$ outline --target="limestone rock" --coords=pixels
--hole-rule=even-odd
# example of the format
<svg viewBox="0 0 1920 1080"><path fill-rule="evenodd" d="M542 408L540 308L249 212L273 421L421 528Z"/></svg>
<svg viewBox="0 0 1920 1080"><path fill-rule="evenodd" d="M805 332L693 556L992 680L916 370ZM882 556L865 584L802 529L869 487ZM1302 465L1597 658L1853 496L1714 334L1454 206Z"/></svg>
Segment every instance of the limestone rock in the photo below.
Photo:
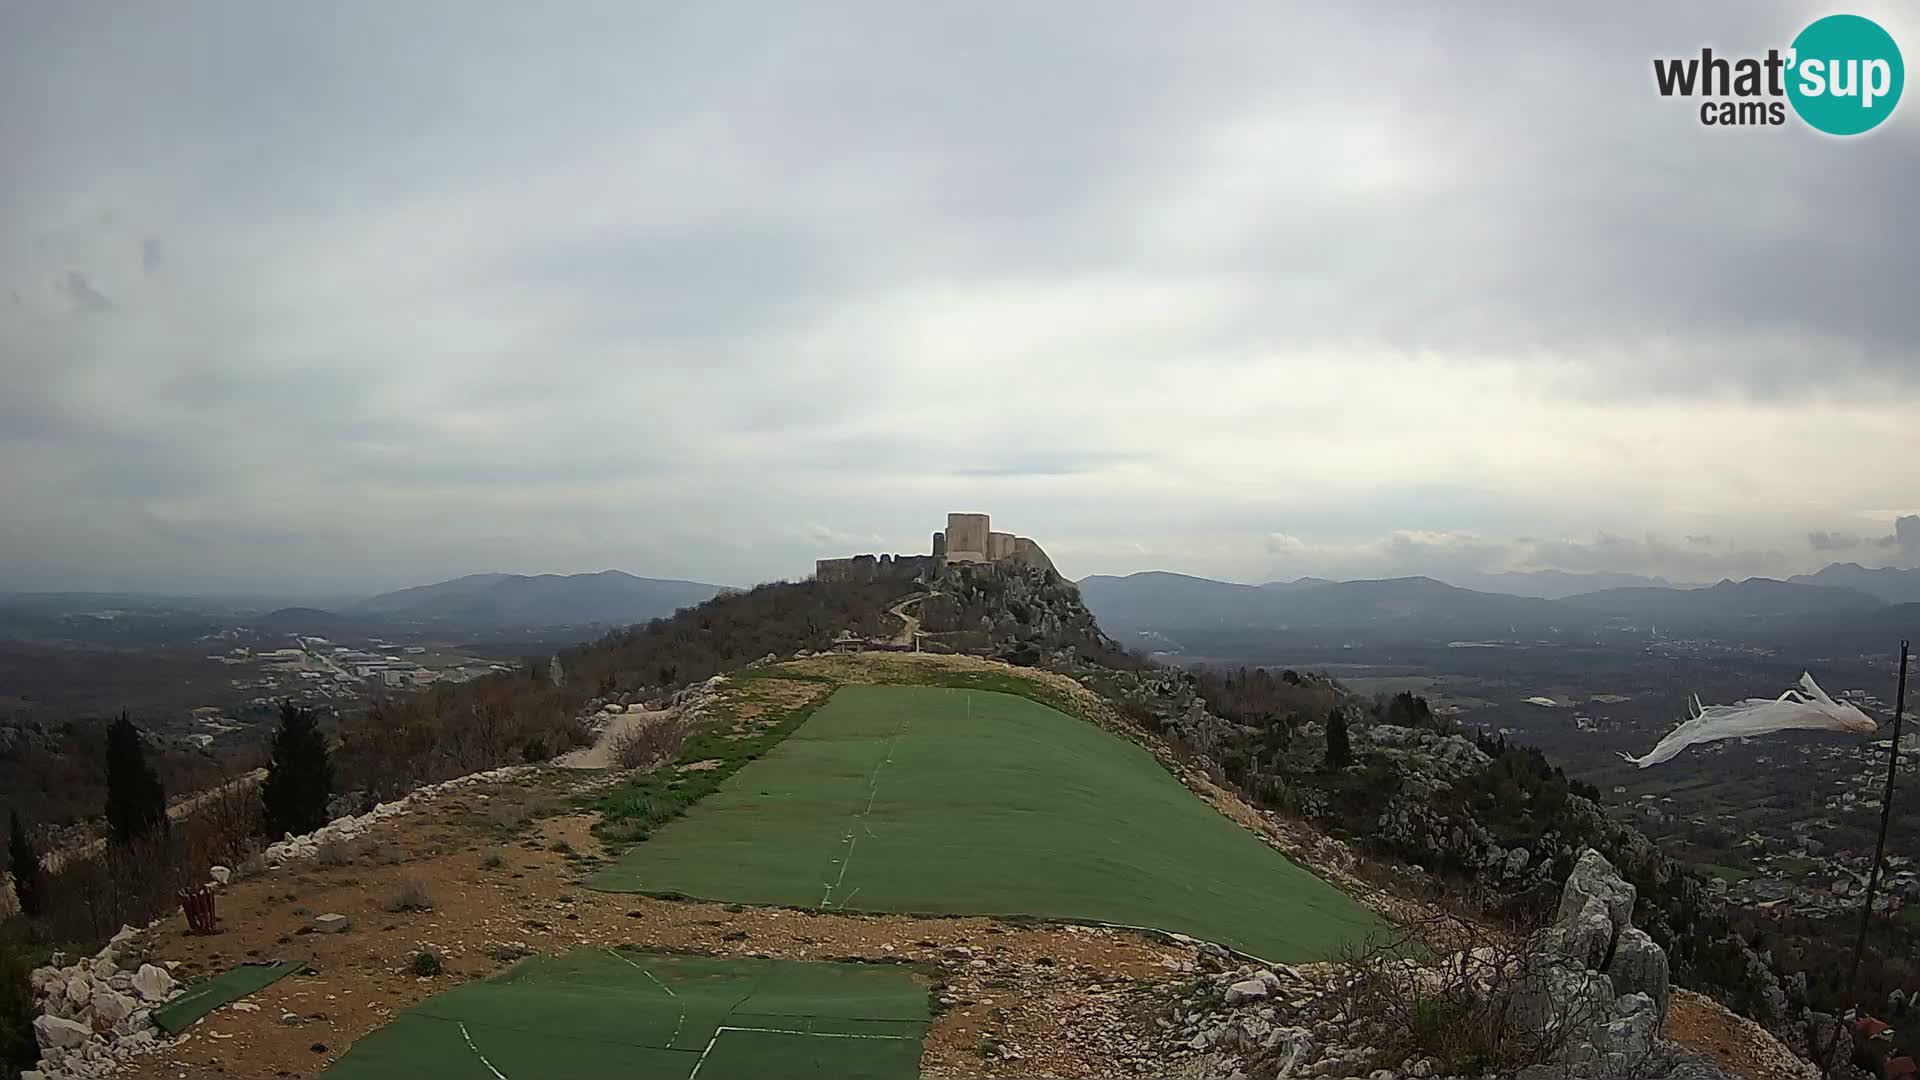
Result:
<svg viewBox="0 0 1920 1080"><path fill-rule="evenodd" d="M88 1026L74 1021L47 1015L43 1015L35 1018L32 1025L40 1046L44 1048L67 1049L83 1045L93 1033Z"/></svg>
<svg viewBox="0 0 1920 1080"><path fill-rule="evenodd" d="M1669 963L1666 955L1645 931L1630 926L1619 938L1607 971L1616 993L1622 995L1643 994L1649 999L1659 1020L1663 1022L1667 1012L1669 996Z"/></svg>
<svg viewBox="0 0 1920 1080"><path fill-rule="evenodd" d="M315 917L310 924L310 928L313 932L322 933L343 933L351 927L351 922L346 915L335 913L326 913Z"/></svg>
<svg viewBox="0 0 1920 1080"><path fill-rule="evenodd" d="M172 976L164 969L152 964L143 964L134 978L134 989L142 1001L153 1002L164 1000L173 993L176 984Z"/></svg>
<svg viewBox="0 0 1920 1080"><path fill-rule="evenodd" d="M216 865L209 868L209 878L215 883L221 885L228 884L232 876L231 868L224 866Z"/></svg>
<svg viewBox="0 0 1920 1080"><path fill-rule="evenodd" d="M1234 983L1226 989L1225 1002L1230 1006L1263 999L1268 996L1269 989L1265 982L1257 978L1250 978Z"/></svg>
<svg viewBox="0 0 1920 1080"><path fill-rule="evenodd" d="M135 1010L136 1002L127 996L110 989L98 989L92 997L91 1006L96 1028L111 1029Z"/></svg>
<svg viewBox="0 0 1920 1080"><path fill-rule="evenodd" d="M1580 912L1590 899L1597 898L1603 903L1612 923L1614 936L1630 926L1636 895L1634 887L1624 882L1610 862L1594 848L1586 848L1582 853L1566 883L1555 922L1561 922Z"/></svg>

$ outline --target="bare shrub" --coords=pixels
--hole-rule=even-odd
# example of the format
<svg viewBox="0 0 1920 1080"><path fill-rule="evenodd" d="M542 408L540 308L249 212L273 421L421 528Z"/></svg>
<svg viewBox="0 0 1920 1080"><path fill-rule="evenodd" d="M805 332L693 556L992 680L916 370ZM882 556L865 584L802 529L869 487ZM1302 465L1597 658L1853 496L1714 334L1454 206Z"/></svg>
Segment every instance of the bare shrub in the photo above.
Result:
<svg viewBox="0 0 1920 1080"><path fill-rule="evenodd" d="M1557 1060L1570 1041L1610 1018L1611 991L1595 999L1546 992L1558 980L1588 977L1580 961L1554 957L1531 942L1492 931L1447 914L1405 927L1394 939L1348 948L1338 960L1335 993L1350 1023L1365 1028L1370 1041L1394 1061L1423 1056L1433 1058L1444 1074L1509 1074Z"/></svg>
<svg viewBox="0 0 1920 1080"><path fill-rule="evenodd" d="M399 889L385 906L385 910L392 913L427 911L433 909L433 901L423 885L415 880L409 880L402 883Z"/></svg>
<svg viewBox="0 0 1920 1080"><path fill-rule="evenodd" d="M612 757L619 768L627 770L650 770L669 760L678 753L692 732L692 724L682 716L671 716L628 728L615 738L611 745Z"/></svg>
<svg viewBox="0 0 1920 1080"><path fill-rule="evenodd" d="M318 846L316 860L321 866L336 867L351 865L361 853L359 846L345 839L331 839Z"/></svg>

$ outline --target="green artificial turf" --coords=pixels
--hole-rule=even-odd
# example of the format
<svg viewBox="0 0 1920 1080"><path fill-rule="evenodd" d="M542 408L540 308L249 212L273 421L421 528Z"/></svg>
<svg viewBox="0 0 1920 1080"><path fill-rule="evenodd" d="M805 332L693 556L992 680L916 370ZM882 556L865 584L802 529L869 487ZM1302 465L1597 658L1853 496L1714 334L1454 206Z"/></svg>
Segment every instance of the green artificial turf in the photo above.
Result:
<svg viewBox="0 0 1920 1080"><path fill-rule="evenodd" d="M1193 795L1140 747L1023 697L970 689L848 685L787 738L591 880L597 890L680 894L708 899L866 912L1027 915L1149 926L1191 934L1276 961L1320 960L1384 927L1358 904L1277 853Z"/></svg>
<svg viewBox="0 0 1920 1080"><path fill-rule="evenodd" d="M462 985L432 998L359 1041L324 1073L329 1077L370 1080L449 1076L486 1077L618 1076L649 1080L775 1076L800 1078L915 1077L929 1017L927 986L904 969L853 964L697 957L632 950L581 949L563 956L530 958L490 981Z"/></svg>
<svg viewBox="0 0 1920 1080"><path fill-rule="evenodd" d="M240 999L304 967L303 963L284 961L246 963L186 987L185 993L151 1012L151 1020L166 1034L175 1035L220 1006Z"/></svg>

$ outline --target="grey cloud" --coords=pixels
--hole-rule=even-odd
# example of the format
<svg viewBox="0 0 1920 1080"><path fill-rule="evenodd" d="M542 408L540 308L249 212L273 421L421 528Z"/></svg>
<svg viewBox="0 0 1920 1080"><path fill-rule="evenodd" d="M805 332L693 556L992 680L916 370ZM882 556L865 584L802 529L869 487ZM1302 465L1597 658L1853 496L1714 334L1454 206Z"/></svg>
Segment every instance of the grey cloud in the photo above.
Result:
<svg viewBox="0 0 1920 1080"><path fill-rule="evenodd" d="M1378 434L1375 385L1297 394L1290 381L1201 403L1116 400L1175 373L1193 386L1242 386L1250 368L1283 374L1384 350L1445 373L1487 357L1521 363L1544 411L1590 402L1629 440L1641 406L1823 399L1909 412L1920 394L1920 310L1905 294L1920 274L1920 210L1905 193L1920 163L1912 106L1873 138L1837 145L1794 130L1711 133L1648 85L1651 56L1778 45L1809 13L1784 4L1573 12L1501 1L1460 9L1367 2L1311 10L1228 0L1197 21L1145 4L994 4L962 10L855 2L834 18L813 11L602 4L556 19L522 5L219 5L179 11L42 7L0 37L0 155L0 277L15 299L0 318L1 433L0 494L46 514L10 537L7 572L33 582L116 564L162 581L183 572L350 577L584 562L738 582L802 567L825 537L784 530L786 520L834 522L836 535L921 537L950 503L983 507L1053 547L1112 562L1238 545L1217 560L1310 559L1429 572L1534 564L1710 577L1781 566L1782 555L1720 519L1658 523L1681 541L1642 540L1666 477L1598 505L1571 474L1561 495L1528 495L1494 454L1435 477L1392 455L1334 495L1300 489ZM268 537L304 559L217 556L219 535ZM1324 447L1273 453L1265 438L1327 416ZM287 539L307 530L382 553L354 564ZM1854 512L1844 492L1778 527L1791 536ZM1703 443L1677 449L1673 475L1713 473L1728 452ZM68 543L100 515L123 525L124 540ZM1920 525L1901 520L1889 541L1916 559ZM1237 409L1259 417L1235 443L1219 438ZM173 530L141 548L138 511ZM1164 296L1193 296L1195 310L1154 311Z"/></svg>
<svg viewBox="0 0 1920 1080"><path fill-rule="evenodd" d="M86 315L101 313L113 309L113 303L93 285L86 274L76 270L68 270L62 282L62 288L76 313Z"/></svg>
<svg viewBox="0 0 1920 1080"><path fill-rule="evenodd" d="M1824 530L1816 530L1808 534L1808 544L1816 551L1828 552L1867 548L1887 548L1895 546L1899 542L1895 536L1867 537L1850 534L1829 532Z"/></svg>
<svg viewBox="0 0 1920 1080"><path fill-rule="evenodd" d="M1890 534L1872 536L1816 530L1808 534L1808 544L1814 550L1820 552L1837 552L1899 549L1903 560L1909 563L1920 562L1920 514L1897 516Z"/></svg>
<svg viewBox="0 0 1920 1080"><path fill-rule="evenodd" d="M1709 581L1725 578L1741 579L1752 576L1779 576L1789 568L1789 561L1783 552L1769 549L1743 549L1703 552L1694 545L1678 545L1652 534L1634 538L1601 531L1592 541L1566 539L1537 541L1518 554L1518 562L1524 569L1554 569L1575 572L1619 571L1664 577L1677 581Z"/></svg>

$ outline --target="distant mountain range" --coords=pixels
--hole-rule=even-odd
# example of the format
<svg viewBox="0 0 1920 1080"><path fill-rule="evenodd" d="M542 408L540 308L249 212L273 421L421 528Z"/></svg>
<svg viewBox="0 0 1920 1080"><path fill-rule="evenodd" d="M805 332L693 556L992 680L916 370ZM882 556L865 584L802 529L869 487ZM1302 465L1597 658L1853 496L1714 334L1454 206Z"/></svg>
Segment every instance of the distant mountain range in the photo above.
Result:
<svg viewBox="0 0 1920 1080"><path fill-rule="evenodd" d="M1831 564L1812 575L1796 575L1786 580L1792 583L1853 589L1876 597L1889 603L1920 603L1920 569L1905 569L1889 568L1871 569L1849 562Z"/></svg>
<svg viewBox="0 0 1920 1080"><path fill-rule="evenodd" d="M723 591L721 586L687 581L644 578L610 569L597 573L554 575L479 574L380 594L345 606L338 614L482 628L495 627L579 626L593 624L626 625L672 614L677 609L703 602Z"/></svg>
<svg viewBox="0 0 1920 1080"><path fill-rule="evenodd" d="M1246 629L1311 632L1408 639L1467 639L1547 636L1629 629L1683 633L1721 629L1752 641L1799 640L1814 632L1827 635L1855 631L1874 637L1910 633L1920 606L1901 603L1912 571L1872 571L1836 566L1794 582L1759 578L1689 588L1649 584L1627 575L1486 575L1476 580L1517 580L1514 585L1554 593L1573 584L1624 580L1637 583L1546 597L1465 588L1422 577L1337 582L1311 578L1254 586L1155 571L1119 577L1094 575L1079 582L1083 599L1105 627L1116 632Z"/></svg>

